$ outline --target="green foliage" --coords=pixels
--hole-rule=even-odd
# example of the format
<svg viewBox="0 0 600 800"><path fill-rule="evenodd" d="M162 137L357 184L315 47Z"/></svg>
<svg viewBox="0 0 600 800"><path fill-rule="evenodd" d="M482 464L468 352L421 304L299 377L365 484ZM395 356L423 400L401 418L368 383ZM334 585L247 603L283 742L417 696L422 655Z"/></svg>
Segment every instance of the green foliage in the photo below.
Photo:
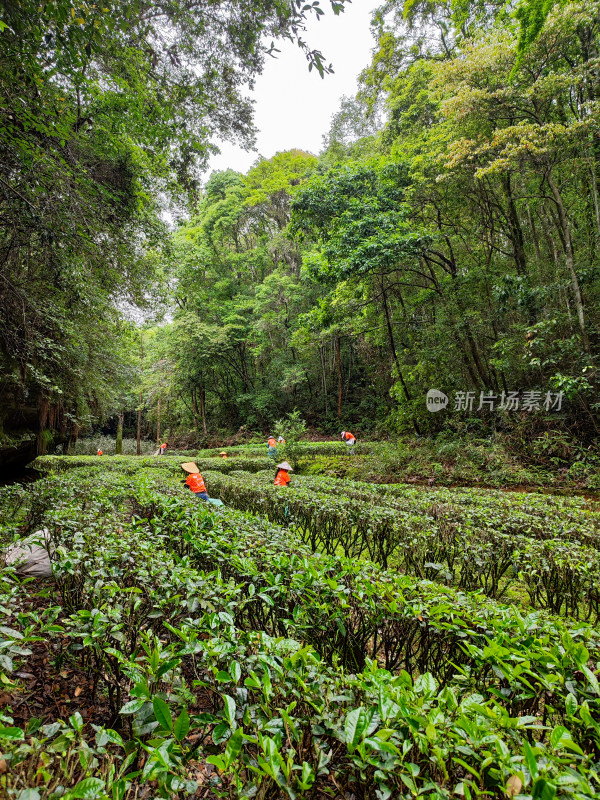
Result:
<svg viewBox="0 0 600 800"><path fill-rule="evenodd" d="M280 229L286 228L289 217L289 206L290 200L298 190L302 183L315 169L317 165L317 158L309 153L298 150L293 150L278 153L270 159L260 159L256 165L249 171L244 180L245 190L245 204L251 208L257 206L266 205L267 212Z"/></svg>
<svg viewBox="0 0 600 800"><path fill-rule="evenodd" d="M355 100L345 99L332 127L326 150L317 162L302 151L291 151L260 162L245 176L228 171L210 177L195 216L174 237L180 259L175 373L182 398L177 413L183 427L222 429L267 433L268 424L299 407L309 426L330 432L346 425L359 433L430 434L461 427L485 436L503 431L530 442L557 428L591 443L600 427L597 403L597 343L599 286L596 253L600 227L595 98L590 70L598 36L593 8L574 3L523 3L516 12L529 32L526 47L519 38L518 23L506 3L434 2L390 3L374 15L378 45ZM514 391L563 391L562 411L497 411L503 397ZM433 387L452 398L443 413L429 414L424 396ZM463 416L453 406L452 393L473 391L473 408ZM481 397L495 398L493 413Z"/></svg>
<svg viewBox="0 0 600 800"><path fill-rule="evenodd" d="M323 276L332 280L353 279L365 274L377 274L393 269L404 259L417 258L425 243L413 223L409 223L405 201L407 178L405 165L380 159L372 164L366 163L344 166L313 179L306 189L300 191L294 203L293 229L308 235L319 235L323 254L328 267Z"/></svg>
<svg viewBox="0 0 600 800"><path fill-rule="evenodd" d="M74 713L67 719L33 720L21 728L6 710L0 720L3 757L10 769L2 776L4 790L29 788L45 800L62 784L69 796L132 797L143 789L165 798L194 794L199 781L220 795L233 798L270 790L289 797L327 788L334 780L341 791L357 791L370 800L406 792L438 792L457 786L473 797L493 787L499 794L520 785L536 795L549 790L556 797L593 797L599 790L594 762L598 742L599 688L595 672L600 653L597 631L583 624L501 605L493 600L378 568L373 562L310 550L290 527L277 527L256 516L225 509L215 514L178 486L169 463L157 458L151 475L128 467L128 459L114 457L92 470L64 457L70 468L33 486L0 488L0 511L13 509L17 493L30 521L20 531L40 522L53 532L55 588L42 588L34 604L22 604L31 588L6 567L0 575L1 610L6 621L0 632L3 684L18 693L15 674L32 648L48 640L58 661L68 656L70 668L90 675L117 721L111 729ZM507 525L539 515L540 531L552 516L541 498L520 496L516 505L498 493L481 505L473 492L454 504L452 514L472 513L471 524L496 507ZM556 521L585 515L585 501L554 501ZM385 489L378 501L418 502L419 491L398 486L394 497ZM366 486L351 485L353 505L375 510ZM194 767L203 760L218 768L210 784ZM30 777L43 763L44 783L31 786Z"/></svg>
<svg viewBox="0 0 600 800"><path fill-rule="evenodd" d="M296 477L293 485L283 496L270 485L269 476L257 485L257 477L237 472L230 477L209 475L213 488L226 503L253 513L264 512L271 521L290 525L310 547L331 554L343 552L346 557L358 559L367 555L372 561L424 579L436 579L469 591L480 590L494 598L517 596L526 591L531 605L574 617L596 620L600 619L600 598L595 590L600 576L600 519L596 511L555 498L514 494L510 496L464 490L430 490L371 485L333 479Z"/></svg>
<svg viewBox="0 0 600 800"><path fill-rule="evenodd" d="M131 382L128 325L132 304L162 315L161 302L169 292L167 232L159 216L159 203L174 201L181 207L197 198L200 171L214 147L213 138L234 138L249 146L253 137L251 104L244 94L281 37L297 43L322 76L331 70L320 51L311 49L303 38L306 20L324 13L318 0L308 5L274 0L213 9L211 5L168 0L141 8L137 2L95 4L84 0L76 6L65 0L42 4L27 0L18 4L4 3L0 12L1 57L0 116L0 150L4 167L0 184L3 264L0 291L0 403L9 410L7 426L50 427L63 438L76 438L80 428L114 410ZM345 0L328 3L335 15L343 11ZM29 402L25 421L16 412L27 397Z"/></svg>
<svg viewBox="0 0 600 800"><path fill-rule="evenodd" d="M521 66L524 56L540 34L542 30L550 12L557 3L557 0L524 0L517 7L514 13L515 18L519 21L520 27L517 49L517 60L515 66L515 72Z"/></svg>
<svg viewBox="0 0 600 800"><path fill-rule="evenodd" d="M104 455L114 455L116 443L114 438L110 436L97 435L92 438L79 438L75 445L73 455L96 455L98 450L101 449ZM136 455L136 440L124 437L122 442L124 455ZM155 450L155 446L153 442L145 441L141 442L142 455L148 455Z"/></svg>
<svg viewBox="0 0 600 800"><path fill-rule="evenodd" d="M274 426L274 432L276 437L282 436L285 440L284 446L278 445L278 458L285 459L289 461L295 467L302 452L300 441L304 436L306 432L306 422L300 415L300 411L296 409L283 418L277 421Z"/></svg>

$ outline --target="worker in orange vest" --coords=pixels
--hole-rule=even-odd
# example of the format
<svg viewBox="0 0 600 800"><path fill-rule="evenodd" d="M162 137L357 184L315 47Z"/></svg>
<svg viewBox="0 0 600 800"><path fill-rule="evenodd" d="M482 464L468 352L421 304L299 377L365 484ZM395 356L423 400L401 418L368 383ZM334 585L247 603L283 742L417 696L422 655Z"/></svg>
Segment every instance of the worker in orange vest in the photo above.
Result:
<svg viewBox="0 0 600 800"><path fill-rule="evenodd" d="M268 438L267 445L268 456L273 459L275 459L277 454L277 443L274 437L271 434Z"/></svg>
<svg viewBox="0 0 600 800"><path fill-rule="evenodd" d="M348 451L352 454L354 454L354 446L356 442L356 437L350 432L346 431L342 431L341 434L342 441L345 441L348 447Z"/></svg>
<svg viewBox="0 0 600 800"><path fill-rule="evenodd" d="M203 477L200 473L196 464L192 462L186 462L181 465L183 470L188 474L184 482L195 495L205 501L209 501L209 496L207 492L205 483Z"/></svg>
<svg viewBox="0 0 600 800"><path fill-rule="evenodd" d="M159 450L159 455L163 455L165 452L167 448L167 442L161 444Z"/></svg>
<svg viewBox="0 0 600 800"><path fill-rule="evenodd" d="M103 451L100 449L97 450L97 455L100 456L104 455L103 454Z"/></svg>
<svg viewBox="0 0 600 800"><path fill-rule="evenodd" d="M220 456L223 458L227 458L227 455L225 451L221 451Z"/></svg>
<svg viewBox="0 0 600 800"><path fill-rule="evenodd" d="M285 461L277 465L274 483L275 486L280 486L287 487L290 483L291 478L290 477L289 472L294 470L287 461Z"/></svg>

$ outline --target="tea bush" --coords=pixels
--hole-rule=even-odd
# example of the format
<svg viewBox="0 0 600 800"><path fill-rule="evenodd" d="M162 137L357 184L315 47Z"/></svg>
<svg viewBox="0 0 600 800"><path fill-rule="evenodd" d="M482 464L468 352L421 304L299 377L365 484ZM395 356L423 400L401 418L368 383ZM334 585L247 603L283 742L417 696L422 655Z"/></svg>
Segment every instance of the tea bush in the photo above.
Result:
<svg viewBox="0 0 600 800"><path fill-rule="evenodd" d="M283 493L273 485L270 473L220 475L205 473L213 489L224 502L252 513L264 513L271 521L292 526L310 547L330 553L342 552L350 558L367 557L385 567L392 565L408 574L445 582L467 590L480 590L498 599L521 588L532 605L577 618L600 619L600 512L591 509L588 501L519 493L482 492L475 490L427 490L414 487L386 487L325 478L294 477L294 484Z"/></svg>
<svg viewBox="0 0 600 800"><path fill-rule="evenodd" d="M384 569L368 559L348 558L302 541L300 531L266 522L265 517L224 508L214 512L180 485L176 468L164 458L148 471L108 458L99 465L73 466L24 488L0 487L0 512L5 540L43 525L52 531L54 582L22 582L9 567L0 572L0 679L11 700L0 716L1 789L10 798L109 798L210 796L221 797L342 797L381 798L517 796L525 798L592 798L600 792L597 763L600 746L600 637L593 626L539 612L525 613L482 596ZM66 659L80 673L93 709L101 697L108 710L103 718L75 713L63 719L50 707L43 718L23 720L20 699L27 694L18 677L34 650L52 645L57 672ZM241 495L247 482L263 493L261 472L239 478L210 472L207 485L236 485Z"/></svg>

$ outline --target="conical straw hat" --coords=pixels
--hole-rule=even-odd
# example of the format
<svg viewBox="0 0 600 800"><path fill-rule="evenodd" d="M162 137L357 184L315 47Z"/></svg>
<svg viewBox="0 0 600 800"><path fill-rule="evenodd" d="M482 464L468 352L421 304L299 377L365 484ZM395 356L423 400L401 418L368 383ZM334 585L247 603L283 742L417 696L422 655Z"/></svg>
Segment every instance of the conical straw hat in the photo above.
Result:
<svg viewBox="0 0 600 800"><path fill-rule="evenodd" d="M293 471L293 469L290 464L286 461L283 462L277 465L277 469L282 469L288 471Z"/></svg>
<svg viewBox="0 0 600 800"><path fill-rule="evenodd" d="M196 464L192 462L186 462L181 465L182 469L187 472L191 473L195 473L199 472L199 470Z"/></svg>

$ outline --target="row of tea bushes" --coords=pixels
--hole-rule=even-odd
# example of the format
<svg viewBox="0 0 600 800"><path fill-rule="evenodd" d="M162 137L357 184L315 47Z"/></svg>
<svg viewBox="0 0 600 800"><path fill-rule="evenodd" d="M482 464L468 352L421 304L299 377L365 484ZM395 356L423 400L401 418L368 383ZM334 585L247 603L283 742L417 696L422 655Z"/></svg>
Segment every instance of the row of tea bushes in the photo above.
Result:
<svg viewBox="0 0 600 800"><path fill-rule="evenodd" d="M148 470L158 470L167 471L171 474L184 477L181 467L182 462L193 458L193 454L170 455L141 457L119 456L102 457L94 456L40 456L29 466L45 474L52 473L60 473L78 468L97 469L103 472L115 471L129 474L142 473ZM222 459L218 458L194 459L196 464L201 472L209 470L227 473L234 470L243 470L250 472L272 469L273 461L266 456L251 458L233 458Z"/></svg>
<svg viewBox="0 0 600 800"><path fill-rule="evenodd" d="M600 553L594 545L581 543L596 540L587 527L587 516L598 512L565 506L561 515L555 510L547 523L554 526L554 538L536 537L545 524L542 516L532 522L517 507L513 515L510 505L499 507L493 501L487 518L485 496L473 515L459 504L440 504L422 491L386 502L386 494L367 493L363 487L350 487L347 494L339 481L335 486L324 478L324 491L319 491L320 479L295 477L294 484L283 492L272 484L268 472L251 475L236 471L229 476L205 473L210 490L228 504L246 511L265 514L271 521L292 526L313 551L319 550L330 554L342 552L349 558L368 558L385 567L391 566L408 574L451 584L469 591L481 590L494 599L509 595L512 589L522 589L533 606L576 618L596 620L600 619ZM563 533L567 527L576 541L569 542Z"/></svg>
<svg viewBox="0 0 600 800"><path fill-rule="evenodd" d="M436 518L443 518L449 523L466 527L481 528L488 527L507 534L522 534L541 539L561 538L600 547L600 504L584 497L565 497L545 493L501 491L491 489L419 487L402 484L377 484L324 477L295 475L293 483L321 493L340 494L368 505L382 505L405 511L412 511Z"/></svg>
<svg viewBox="0 0 600 800"><path fill-rule="evenodd" d="M593 761L598 743L598 638L592 629L537 615L524 616L491 601L386 573L371 564L312 553L287 531L250 515L229 512L214 514L156 471L152 477L112 473L105 485L102 473L79 470L54 478L43 522L57 532L56 571L59 594L45 597L50 619L42 635L72 642L68 653L97 675L97 692L106 691L121 714L111 730L84 723L78 714L65 721L32 722L24 732L4 717L4 757L11 769L0 778L7 792L30 788L42 796L133 798L145 782L153 796L182 797L199 787L227 797L275 796L298 797L351 793L366 798L503 794L536 797L594 797L599 788ZM17 607L9 620L24 639L38 623ZM218 769L211 780L201 768L207 760ZM363 667L345 651L361 652ZM372 638L381 630L379 647Z"/></svg>
<svg viewBox="0 0 600 800"><path fill-rule="evenodd" d="M321 441L317 442L303 441L293 443L294 451L299 457L322 456L338 456L347 455L349 451L347 445L338 439L337 441ZM194 452L200 458L218 457L223 449L230 455L245 457L257 457L266 454L266 441L262 444L240 445L222 448L214 448L188 452ZM377 447L377 443L369 442L358 442L353 449L356 454L371 454ZM285 446L278 445L278 452L285 453Z"/></svg>

